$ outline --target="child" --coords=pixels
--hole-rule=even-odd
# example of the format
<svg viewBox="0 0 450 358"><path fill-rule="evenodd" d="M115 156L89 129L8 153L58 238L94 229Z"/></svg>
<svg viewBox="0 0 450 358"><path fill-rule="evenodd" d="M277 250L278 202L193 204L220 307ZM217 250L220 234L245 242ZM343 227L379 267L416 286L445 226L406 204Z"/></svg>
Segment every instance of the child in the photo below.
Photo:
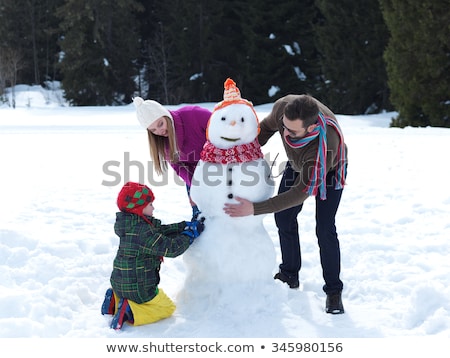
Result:
<svg viewBox="0 0 450 358"><path fill-rule="evenodd" d="M190 222L184 221L163 226L160 221L152 216L154 196L150 188L145 185L133 182L127 182L118 194L117 203L120 210L116 215L114 229L120 240L118 251L115 258L110 281L112 287L106 291L105 298L100 313L114 315L110 327L119 330L125 321L134 326L152 323L172 315L176 307L169 297L158 286L160 280L159 271L163 257L176 257L185 252L193 241L204 229L203 219Z"/></svg>

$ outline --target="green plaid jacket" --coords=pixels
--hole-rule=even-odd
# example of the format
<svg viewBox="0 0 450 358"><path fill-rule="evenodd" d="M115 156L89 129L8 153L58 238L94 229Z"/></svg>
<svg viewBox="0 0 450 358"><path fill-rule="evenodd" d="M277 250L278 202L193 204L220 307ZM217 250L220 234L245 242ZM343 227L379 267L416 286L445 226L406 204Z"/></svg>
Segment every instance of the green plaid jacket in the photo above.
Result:
<svg viewBox="0 0 450 358"><path fill-rule="evenodd" d="M113 269L110 280L113 290L119 297L129 299L137 303L143 303L149 301L155 297L160 279L159 273L162 257L175 257L185 252L189 246L189 236L181 234L186 225L186 221L167 225L162 225L160 220L150 217L146 217L152 222L153 226L136 214L117 212L114 229L120 240L118 251L114 260Z"/></svg>

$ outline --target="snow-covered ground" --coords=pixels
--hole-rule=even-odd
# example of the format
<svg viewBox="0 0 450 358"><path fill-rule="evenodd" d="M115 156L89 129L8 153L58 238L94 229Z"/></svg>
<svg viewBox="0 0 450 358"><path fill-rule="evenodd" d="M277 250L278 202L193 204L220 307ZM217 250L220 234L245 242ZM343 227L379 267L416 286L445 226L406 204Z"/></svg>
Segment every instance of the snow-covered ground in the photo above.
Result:
<svg viewBox="0 0 450 358"><path fill-rule="evenodd" d="M218 308L214 317L193 314L185 307L170 318L152 325L136 327L127 326L117 332L109 328L110 317L100 315L100 306L107 288L118 241L113 231L117 193L126 180L142 181L151 186L156 195L154 215L167 223L190 219L191 213L184 186L171 170L163 177L155 176L152 171L146 135L137 122L134 106L112 107L64 107L60 92L44 92L38 87L20 87L16 89L17 109L0 106L0 198L0 338L7 338L270 338L309 339L384 338L436 338L448 347L450 335L450 190L445 180L450 177L450 168L446 159L450 130L441 128L388 128L393 113L361 116L338 116L349 148L348 178L337 219L342 255L343 300L346 314L334 316L324 313L325 298L314 228L314 200L308 199L299 218L303 263L300 275L302 290L292 290L280 283L278 309L260 310L257 317L231 316ZM161 286L176 303L186 275L183 257L165 260L161 273ZM278 136L262 148L267 160L273 160L279 152L272 174L279 174L286 159ZM272 239L279 259L279 246L276 227L272 215L266 215L264 224ZM254 107L261 119L271 110L271 104ZM241 297L235 297L235 305L252 304ZM211 109L215 103L201 104Z"/></svg>

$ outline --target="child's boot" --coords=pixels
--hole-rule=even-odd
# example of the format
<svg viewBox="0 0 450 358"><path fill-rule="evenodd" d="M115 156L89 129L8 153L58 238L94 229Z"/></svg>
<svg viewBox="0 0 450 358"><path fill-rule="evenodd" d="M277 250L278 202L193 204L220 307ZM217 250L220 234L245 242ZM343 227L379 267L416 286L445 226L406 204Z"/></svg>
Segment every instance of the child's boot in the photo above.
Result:
<svg viewBox="0 0 450 358"><path fill-rule="evenodd" d="M116 314L114 316L112 320L111 325L110 327L116 330L120 330L122 327L124 322L129 321L132 325L134 322L134 318L130 307L127 299L120 299L118 306L118 310Z"/></svg>
<svg viewBox="0 0 450 358"><path fill-rule="evenodd" d="M101 310L102 315L108 314L113 315L115 310L115 300L112 288L108 288L106 292L104 301L102 305Z"/></svg>

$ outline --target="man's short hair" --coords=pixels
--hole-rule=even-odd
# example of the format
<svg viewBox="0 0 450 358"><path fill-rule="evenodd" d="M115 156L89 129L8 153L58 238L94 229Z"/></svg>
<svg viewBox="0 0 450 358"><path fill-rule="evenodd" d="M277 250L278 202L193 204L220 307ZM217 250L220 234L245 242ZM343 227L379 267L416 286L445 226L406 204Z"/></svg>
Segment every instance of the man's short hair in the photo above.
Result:
<svg viewBox="0 0 450 358"><path fill-rule="evenodd" d="M305 129L306 128L311 125L316 123L319 113L319 108L316 100L312 97L308 95L304 95L296 98L285 106L284 113L286 119L290 120L294 120L299 119L303 121Z"/></svg>

